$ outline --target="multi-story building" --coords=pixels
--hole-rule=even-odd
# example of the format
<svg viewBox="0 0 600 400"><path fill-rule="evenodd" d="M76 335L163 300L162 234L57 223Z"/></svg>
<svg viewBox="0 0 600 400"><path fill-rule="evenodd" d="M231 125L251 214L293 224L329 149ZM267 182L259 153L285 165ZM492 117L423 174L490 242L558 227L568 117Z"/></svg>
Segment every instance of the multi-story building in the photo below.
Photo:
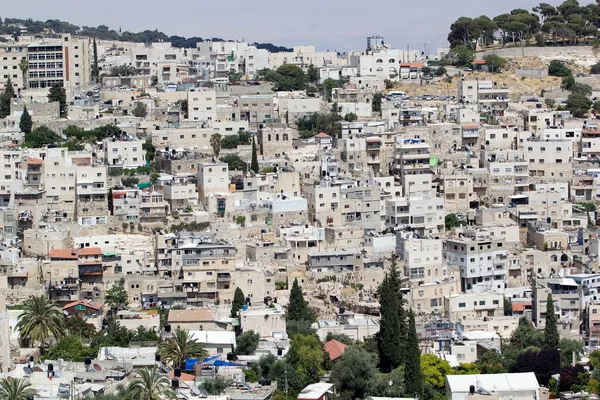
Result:
<svg viewBox="0 0 600 400"><path fill-rule="evenodd" d="M27 48L27 58L28 62L27 83L30 89L47 88L57 85L65 87L68 94L75 95L86 89L85 85L91 82L91 65L90 40L86 38L75 38L65 33L60 39L49 39L29 44Z"/></svg>
<svg viewBox="0 0 600 400"><path fill-rule="evenodd" d="M480 111L487 113L494 116L501 116L508 107L510 90L506 87L499 87L496 82L485 80L460 80L458 86L458 98L460 103L477 104Z"/></svg>
<svg viewBox="0 0 600 400"><path fill-rule="evenodd" d="M463 238L459 239L449 239L444 243L446 260L449 265L456 265L460 269L461 283L461 290L464 292L473 293L494 292L503 293L506 285L508 266L508 252L506 243L502 240L494 239L480 239Z"/></svg>
<svg viewBox="0 0 600 400"><path fill-rule="evenodd" d="M441 239L433 239L417 238L410 234L398 232L396 236L396 253L400 260L404 261L404 275L408 277L411 282L431 282L434 280L438 281L447 277L447 268L443 263L443 258L442 253L443 245Z"/></svg>
<svg viewBox="0 0 600 400"><path fill-rule="evenodd" d="M111 138L104 139L103 144L103 159L105 164L112 168L117 168L130 169L140 167L146 165L145 155L145 151L143 147L144 142L140 140L134 139L128 135L122 135L119 139Z"/></svg>
<svg viewBox="0 0 600 400"><path fill-rule="evenodd" d="M204 233L180 233L176 234L157 235L157 258L159 273L176 277L175 286L179 286L179 290L187 294L185 301L189 304L195 304L212 303L219 299L227 304L233 297L234 287L231 283L235 268L236 247L223 240L216 239L213 235Z"/></svg>
<svg viewBox="0 0 600 400"><path fill-rule="evenodd" d="M397 135L395 142L395 160L394 164L396 172L400 177L405 196L421 196L430 193L432 189L431 184L431 174L429 145L422 140L406 138Z"/></svg>
<svg viewBox="0 0 600 400"><path fill-rule="evenodd" d="M536 286L533 290L532 315L532 322L540 329L544 329L546 320L546 311L548 295L552 293L552 300L553 300L560 327L567 330L577 330L581 309L580 297L577 282L571 278L553 278L555 279L539 280L536 281Z"/></svg>
<svg viewBox="0 0 600 400"><path fill-rule="evenodd" d="M504 315L504 296L500 294L488 292L481 292L483 293L455 294L445 296L445 312L451 321L460 322L463 320L475 319L480 320L485 317L489 318L500 317Z"/></svg>
<svg viewBox="0 0 600 400"><path fill-rule="evenodd" d="M86 226L91 225L106 224L109 212L108 207L108 192L106 167L83 166L76 168L75 194L76 196L76 217L80 225Z"/></svg>

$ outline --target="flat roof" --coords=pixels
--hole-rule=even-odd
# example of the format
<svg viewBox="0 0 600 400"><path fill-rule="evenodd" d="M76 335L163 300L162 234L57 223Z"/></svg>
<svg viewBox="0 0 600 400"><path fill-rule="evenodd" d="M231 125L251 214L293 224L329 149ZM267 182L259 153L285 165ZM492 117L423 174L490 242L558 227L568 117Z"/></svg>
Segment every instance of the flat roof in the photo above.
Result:
<svg viewBox="0 0 600 400"><path fill-rule="evenodd" d="M468 375L447 375L446 377L451 393L469 393L470 387L473 385L491 392L504 392L533 390L539 390L540 386L533 372L527 372L523 373L489 374L482 375L480 374Z"/></svg>

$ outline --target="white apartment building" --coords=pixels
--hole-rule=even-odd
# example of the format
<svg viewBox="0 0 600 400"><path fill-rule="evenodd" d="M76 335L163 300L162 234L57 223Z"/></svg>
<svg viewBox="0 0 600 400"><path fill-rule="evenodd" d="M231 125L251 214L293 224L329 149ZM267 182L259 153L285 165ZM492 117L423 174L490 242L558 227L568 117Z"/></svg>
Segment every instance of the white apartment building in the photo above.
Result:
<svg viewBox="0 0 600 400"><path fill-rule="evenodd" d="M107 168L104 166L92 167L94 166L82 166L76 168L75 195L76 193L76 216L80 225L85 226L103 224L107 224L107 217L109 213L108 206Z"/></svg>
<svg viewBox="0 0 600 400"><path fill-rule="evenodd" d="M493 239L477 239L464 238L460 239L450 239L445 242L445 255L448 265L456 265L460 269L461 279L461 291L469 293L476 293L491 292L503 293L505 288L508 268L508 254L507 245L503 240Z"/></svg>
<svg viewBox="0 0 600 400"><path fill-rule="evenodd" d="M340 206L341 200L341 195L340 186L336 185L331 185L329 181L322 181L320 185L313 185L306 187L306 196L308 203L308 207L309 221L320 221L323 226L334 226L342 223L342 214Z"/></svg>
<svg viewBox="0 0 600 400"><path fill-rule="evenodd" d="M458 98L461 103L474 104L478 105L480 111L487 112L493 115L501 115L508 108L510 90L506 87L499 87L496 82L485 80L460 80L458 85Z"/></svg>
<svg viewBox="0 0 600 400"><path fill-rule="evenodd" d="M217 120L217 95L215 90L194 90L188 92L188 116L190 120L207 123L209 127L212 122Z"/></svg>
<svg viewBox="0 0 600 400"><path fill-rule="evenodd" d="M445 312L452 322L459 322L466 320L499 317L504 316L504 295L496 293L483 292L481 293L454 294L449 296L445 296Z"/></svg>
<svg viewBox="0 0 600 400"><path fill-rule="evenodd" d="M0 49L0 89L4 91L6 82L10 77L15 93L19 89L23 89L27 82L23 80L23 73L20 67L23 60L27 60L27 43L11 42L7 43L3 43Z"/></svg>
<svg viewBox="0 0 600 400"><path fill-rule="evenodd" d="M209 195L229 193L229 182L230 184L228 165L224 163L202 163L198 165L198 191L200 202Z"/></svg>
<svg viewBox="0 0 600 400"><path fill-rule="evenodd" d="M298 66L306 71L310 65L312 65L317 68L326 67L334 67L346 65L346 60L339 58L336 52L327 51L325 52L321 52L316 50L315 46L294 46L292 52L269 53L269 64L271 68L276 69L285 64L290 64Z"/></svg>
<svg viewBox="0 0 600 400"><path fill-rule="evenodd" d="M396 253L399 259L404 261L404 274L413 282L428 282L445 278L447 274L447 270L443 263L443 258L442 254L443 244L441 239L424 239L417 238L410 234L399 232L396 235Z"/></svg>
<svg viewBox="0 0 600 400"><path fill-rule="evenodd" d="M431 181L430 153L429 146L424 140L405 138L397 136L394 143L395 147L395 158L394 165L396 174L400 175L403 189L405 196L414 195L426 195L432 192Z"/></svg>
<svg viewBox="0 0 600 400"><path fill-rule="evenodd" d="M422 234L434 234L443 229L445 220L444 201L443 197L430 196L426 197L413 196L411 197L396 197L385 200L385 224L387 228L398 229L405 229L408 227Z"/></svg>
<svg viewBox="0 0 600 400"><path fill-rule="evenodd" d="M103 149L104 161L109 167L116 168L130 169L140 167L146 165L145 153L146 153L143 147L144 142L141 140L127 138L127 140L116 140L113 138L106 138L103 142Z"/></svg>

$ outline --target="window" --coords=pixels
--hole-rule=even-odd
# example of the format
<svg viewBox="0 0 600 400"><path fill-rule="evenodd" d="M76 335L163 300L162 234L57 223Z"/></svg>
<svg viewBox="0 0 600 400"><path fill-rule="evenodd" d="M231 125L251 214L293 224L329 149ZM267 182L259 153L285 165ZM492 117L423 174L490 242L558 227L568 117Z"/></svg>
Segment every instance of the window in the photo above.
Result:
<svg viewBox="0 0 600 400"><path fill-rule="evenodd" d="M458 304L459 309L460 308L464 308L466 307L466 303L462 302Z"/></svg>

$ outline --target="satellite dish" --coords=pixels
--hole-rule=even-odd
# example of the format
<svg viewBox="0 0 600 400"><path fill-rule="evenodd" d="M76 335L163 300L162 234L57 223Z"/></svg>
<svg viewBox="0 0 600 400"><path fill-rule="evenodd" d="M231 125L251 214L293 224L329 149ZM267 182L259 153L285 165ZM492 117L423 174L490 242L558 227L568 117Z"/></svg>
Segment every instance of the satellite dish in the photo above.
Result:
<svg viewBox="0 0 600 400"><path fill-rule="evenodd" d="M24 368L23 366L23 370L26 375L30 375L34 372L29 367L25 366Z"/></svg>
<svg viewBox="0 0 600 400"><path fill-rule="evenodd" d="M93 368L97 371L100 372L102 371L102 367L101 366L97 364L93 364Z"/></svg>

